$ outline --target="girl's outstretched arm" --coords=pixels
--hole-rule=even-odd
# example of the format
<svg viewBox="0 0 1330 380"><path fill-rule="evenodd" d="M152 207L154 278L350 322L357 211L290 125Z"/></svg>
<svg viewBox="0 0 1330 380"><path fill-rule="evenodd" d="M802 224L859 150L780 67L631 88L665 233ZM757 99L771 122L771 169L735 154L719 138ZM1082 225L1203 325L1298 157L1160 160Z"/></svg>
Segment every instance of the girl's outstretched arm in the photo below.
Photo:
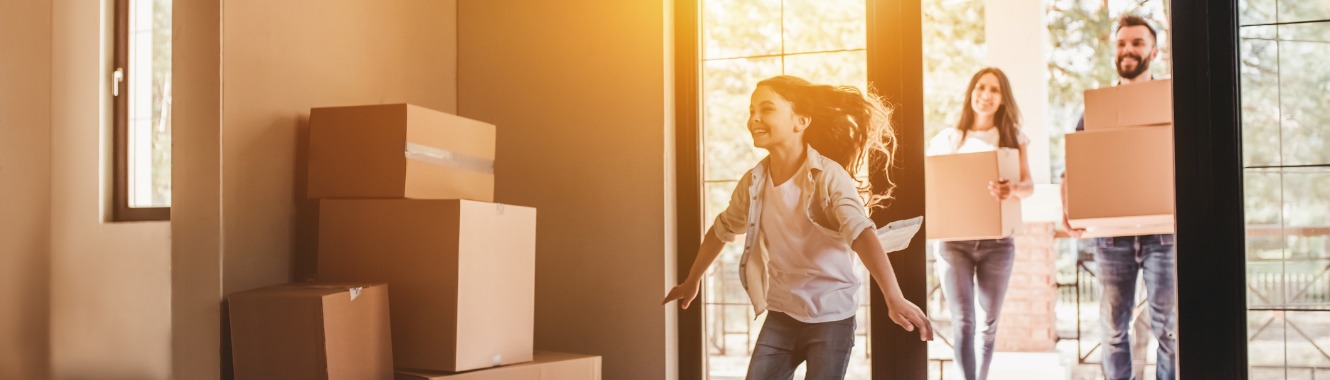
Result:
<svg viewBox="0 0 1330 380"><path fill-rule="evenodd" d="M725 244L714 232L714 227L707 231L699 248L697 256L693 263L688 276L684 281L670 290L662 301L662 305L675 300L682 300L681 304L684 309L688 308L696 297L700 288L700 282L706 271L718 256Z"/></svg>
<svg viewBox="0 0 1330 380"><path fill-rule="evenodd" d="M901 291L889 259L882 247L873 228L867 228L855 238L852 248L857 253L884 295L889 309L888 314L893 321L907 331L919 330L921 340L928 341L933 339L932 327L927 316L919 307L905 299Z"/></svg>

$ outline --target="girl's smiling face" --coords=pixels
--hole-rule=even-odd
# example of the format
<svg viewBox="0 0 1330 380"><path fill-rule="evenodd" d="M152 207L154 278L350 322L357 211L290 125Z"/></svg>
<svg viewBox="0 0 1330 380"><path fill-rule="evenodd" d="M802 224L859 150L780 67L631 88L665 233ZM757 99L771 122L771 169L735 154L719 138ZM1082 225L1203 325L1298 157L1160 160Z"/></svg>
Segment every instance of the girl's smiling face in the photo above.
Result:
<svg viewBox="0 0 1330 380"><path fill-rule="evenodd" d="M810 121L808 117L796 114L793 109L793 103L778 94L767 86L759 86L754 91L751 97L747 127L753 139L755 147L766 149L784 145L795 147L802 145L803 141L803 133Z"/></svg>

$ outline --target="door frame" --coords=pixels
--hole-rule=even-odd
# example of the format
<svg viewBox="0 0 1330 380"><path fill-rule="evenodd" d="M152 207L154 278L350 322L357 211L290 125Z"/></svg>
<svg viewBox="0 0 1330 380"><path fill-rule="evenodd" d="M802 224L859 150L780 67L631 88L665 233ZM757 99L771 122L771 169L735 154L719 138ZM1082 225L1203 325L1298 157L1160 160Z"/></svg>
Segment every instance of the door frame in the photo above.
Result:
<svg viewBox="0 0 1330 380"><path fill-rule="evenodd" d="M1236 0L1172 0L1171 21L1173 55L1175 180L1177 230L1176 234L1178 313L1178 358L1180 377L1188 379L1246 379L1248 375L1246 310L1245 241L1243 208L1242 146L1238 41L1238 8Z"/></svg>
<svg viewBox="0 0 1330 380"><path fill-rule="evenodd" d="M698 91L700 68L700 16L697 0L675 1L675 74L676 162L678 213L677 281L684 281L695 257L706 223L702 215L701 140L701 108ZM868 82L893 105L893 121L898 139L924 142L921 13L921 0L865 0L868 14L867 58ZM877 286L871 288L869 340L874 357L872 368L875 379L890 378L924 379L927 374L927 343L917 340L917 333L908 333L893 324L887 316L885 303ZM881 226L887 221L922 215L924 202L923 165L923 144L901 144L896 155L894 200L890 207L870 217ZM678 346L679 380L689 380L706 378L702 307L678 310ZM906 250L891 256L903 292L908 300L920 305L926 304L926 269L925 232L921 231ZM700 298L694 304L702 304L704 300ZM879 182L883 178L869 178Z"/></svg>
<svg viewBox="0 0 1330 380"><path fill-rule="evenodd" d="M1172 0L1170 15L1174 68L1174 131L1177 232L1177 272L1180 374L1190 379L1246 379L1248 374L1246 334L1245 249L1242 190L1240 109L1238 65L1238 1ZM899 140L924 142L922 20L920 0L868 0L868 80L894 107L893 120ZM678 222L678 280L683 281L695 257L703 229L700 147L701 110L698 97L700 53L698 1L683 0L675 2L675 53ZM895 326L889 319L879 289L872 287L870 334L873 378L925 379L927 375L927 345ZM890 208L871 216L877 224L923 214L923 144L902 144L897 153L895 199ZM679 379L705 379L701 307L678 311ZM907 250L891 255L905 298L920 305L926 304L925 232L917 235Z"/></svg>

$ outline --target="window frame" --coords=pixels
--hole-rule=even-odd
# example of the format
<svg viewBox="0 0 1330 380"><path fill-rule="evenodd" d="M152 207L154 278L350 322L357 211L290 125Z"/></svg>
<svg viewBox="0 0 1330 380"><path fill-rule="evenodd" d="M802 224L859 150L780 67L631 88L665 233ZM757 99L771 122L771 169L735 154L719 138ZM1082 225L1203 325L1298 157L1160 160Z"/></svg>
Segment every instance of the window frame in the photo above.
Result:
<svg viewBox="0 0 1330 380"><path fill-rule="evenodd" d="M112 112L112 133L113 137L112 152L113 158L112 171L111 222L162 221L170 221L170 207L131 207L129 200L129 111L128 101L130 72L129 67L129 12L130 0L112 0L114 9L113 24L113 57L110 77Z"/></svg>

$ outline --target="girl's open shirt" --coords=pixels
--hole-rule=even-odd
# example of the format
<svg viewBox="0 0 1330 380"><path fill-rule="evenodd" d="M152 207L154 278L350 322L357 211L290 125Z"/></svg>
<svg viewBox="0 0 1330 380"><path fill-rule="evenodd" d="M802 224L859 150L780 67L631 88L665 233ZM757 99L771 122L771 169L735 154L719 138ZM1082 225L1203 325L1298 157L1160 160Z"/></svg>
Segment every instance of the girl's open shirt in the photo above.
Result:
<svg viewBox="0 0 1330 380"><path fill-rule="evenodd" d="M805 192L800 204L809 220L823 232L852 246L855 239L866 229L875 227L874 223L869 219L863 201L860 197L854 180L844 168L833 160L820 155L813 147L807 146L806 163L808 169L804 177L790 179L807 181L803 188L813 190ZM728 207L717 216L712 228L717 237L726 243L733 242L738 234L745 235L744 251L740 261L740 280L748 294L757 317L767 309L766 298L768 286L767 266L770 261L761 236L760 219L763 185L769 175L767 168L769 158L765 158L741 178L734 191Z"/></svg>

